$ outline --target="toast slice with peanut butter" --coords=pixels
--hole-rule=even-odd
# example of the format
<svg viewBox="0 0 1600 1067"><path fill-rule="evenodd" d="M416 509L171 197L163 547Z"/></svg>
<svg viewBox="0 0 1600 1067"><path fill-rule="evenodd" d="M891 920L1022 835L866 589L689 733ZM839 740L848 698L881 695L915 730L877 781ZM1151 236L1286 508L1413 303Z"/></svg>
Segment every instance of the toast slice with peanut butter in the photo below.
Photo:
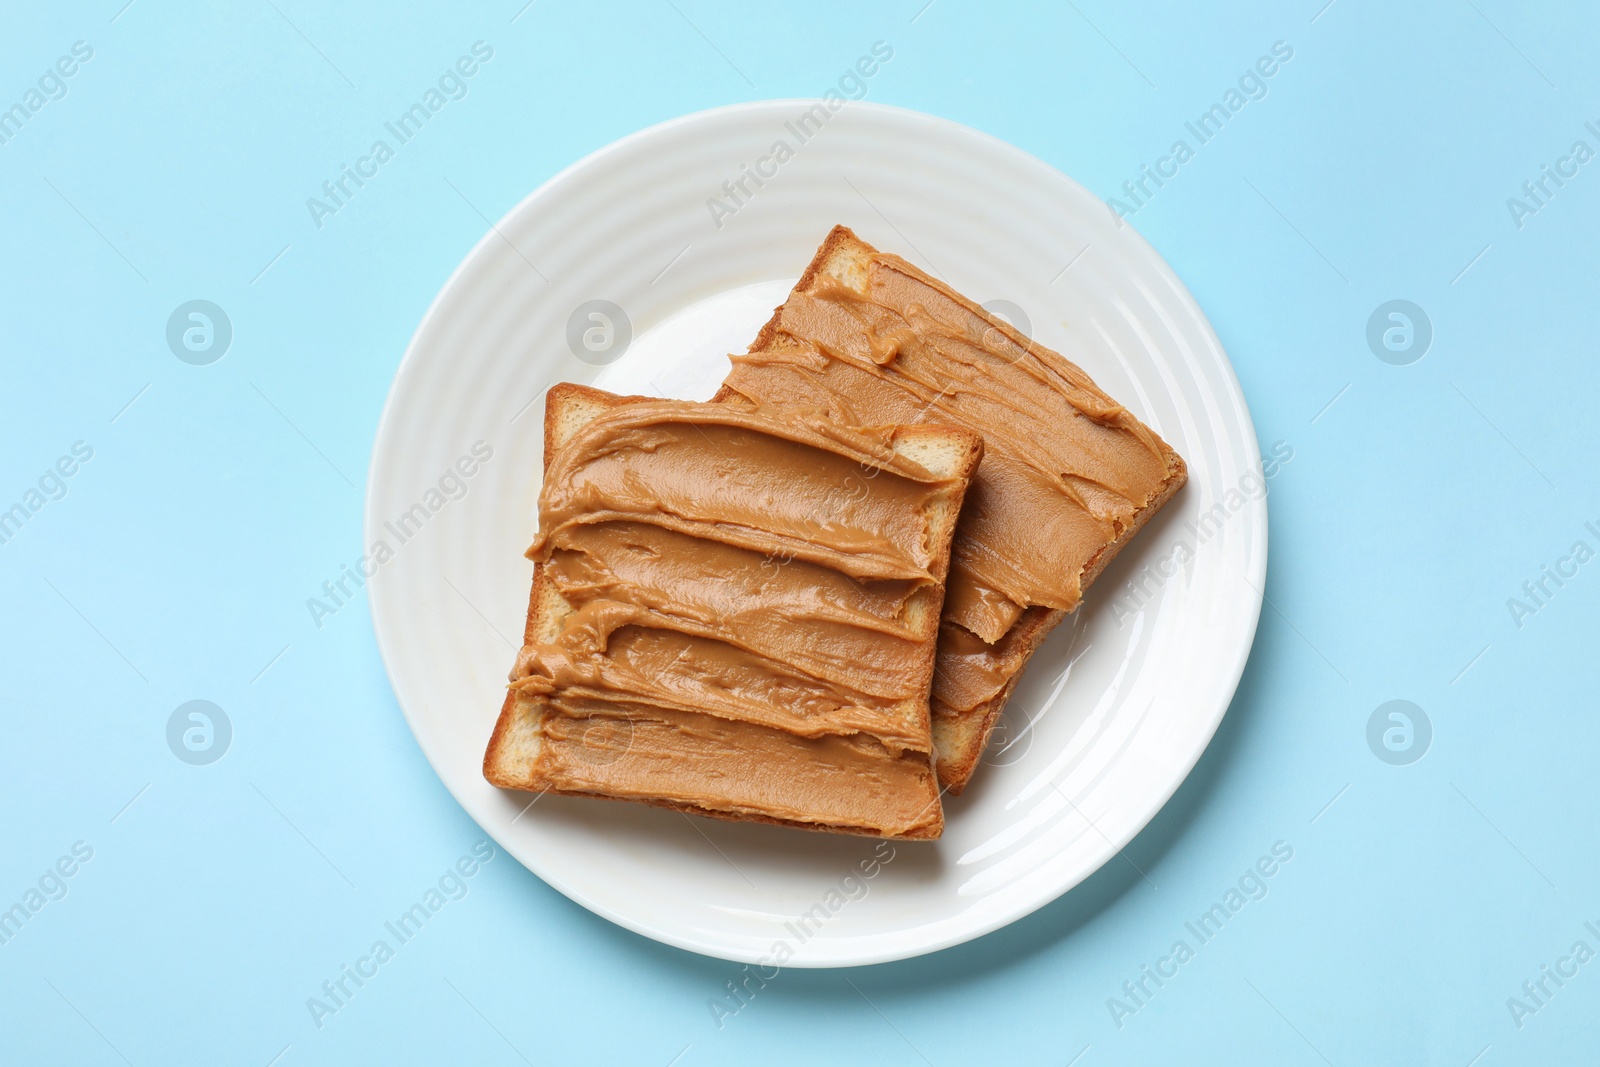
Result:
<svg viewBox="0 0 1600 1067"><path fill-rule="evenodd" d="M967 495L953 550L931 701L939 780L954 795L964 790L1025 665L1051 629L1078 607L1087 588L1121 549L1187 480L1185 462L1159 436L1096 385L1083 370L899 257L879 252L841 225L831 231L794 289L744 355L738 355L714 402L824 411L843 425L938 423L964 427L985 437L985 454Z"/></svg>
<svg viewBox="0 0 1600 1067"><path fill-rule="evenodd" d="M950 549L966 489L983 453L982 438L969 430L929 424L848 428L814 413L616 396L583 386L557 385L547 394L539 534L528 554L536 563L522 649L483 765L487 780L505 788L638 801L699 815L887 837L935 838L944 828L929 702Z"/></svg>

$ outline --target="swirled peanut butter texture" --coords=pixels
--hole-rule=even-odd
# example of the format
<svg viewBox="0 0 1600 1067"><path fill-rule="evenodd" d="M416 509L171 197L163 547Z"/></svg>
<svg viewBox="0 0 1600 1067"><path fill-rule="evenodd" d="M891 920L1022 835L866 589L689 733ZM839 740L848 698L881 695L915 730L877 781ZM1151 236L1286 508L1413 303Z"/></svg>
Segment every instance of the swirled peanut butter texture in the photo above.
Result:
<svg viewBox="0 0 1600 1067"><path fill-rule="evenodd" d="M745 355L735 355L718 401L827 412L829 419L856 425L933 422L965 427L985 437L985 455L968 491L953 549L934 695L941 779L957 793L971 774L981 747L1027 658L1052 626L1079 605L1086 587L1134 532L1182 485L1186 476L1182 458L1068 360L1027 338L897 256L877 252L841 226L830 235L795 289Z"/></svg>
<svg viewBox="0 0 1600 1067"><path fill-rule="evenodd" d="M484 767L497 784L638 800L704 814L892 836L936 837L942 826L928 703L939 612L955 517L982 443L967 431L927 427L856 429L801 411L778 417L758 408L618 398L577 387L558 387L547 402L552 425L586 402L600 409L556 449L549 429L539 533L529 553L537 565L528 633L512 674L511 691ZM910 454L953 447L961 456L954 468L935 474Z"/></svg>

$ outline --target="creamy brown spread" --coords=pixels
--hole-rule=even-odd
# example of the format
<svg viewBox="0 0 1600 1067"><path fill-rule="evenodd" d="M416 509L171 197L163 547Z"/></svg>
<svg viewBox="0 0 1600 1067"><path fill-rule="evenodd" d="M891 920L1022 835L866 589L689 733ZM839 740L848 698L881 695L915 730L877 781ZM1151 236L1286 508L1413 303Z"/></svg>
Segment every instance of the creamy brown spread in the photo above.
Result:
<svg viewBox="0 0 1600 1067"><path fill-rule="evenodd" d="M927 521L931 500L949 484L893 451L893 429L856 431L801 413L778 418L752 408L661 401L619 405L579 430L549 464L540 501L540 535L528 553L571 608L553 638L525 645L512 674L513 687L547 702L541 762L563 788L797 821L902 833L940 821L926 706L930 635L911 632L904 611L914 592L936 582Z"/></svg>
<svg viewBox="0 0 1600 1067"><path fill-rule="evenodd" d="M964 301L954 298L896 255L873 254L864 293L818 271L807 291L793 293L779 312L777 338L747 355L735 355L726 386L752 402L776 407L818 409L845 424L940 423L974 429L985 437L985 454L968 491L956 535L944 609L945 629L933 692L950 707L971 708L999 691L1008 677L1001 664L949 623L993 646L1030 606L1072 611L1082 599L1081 576L1094 557L1117 537L1168 478L1167 460L1159 439L1075 366L1039 345L1020 343Z"/></svg>

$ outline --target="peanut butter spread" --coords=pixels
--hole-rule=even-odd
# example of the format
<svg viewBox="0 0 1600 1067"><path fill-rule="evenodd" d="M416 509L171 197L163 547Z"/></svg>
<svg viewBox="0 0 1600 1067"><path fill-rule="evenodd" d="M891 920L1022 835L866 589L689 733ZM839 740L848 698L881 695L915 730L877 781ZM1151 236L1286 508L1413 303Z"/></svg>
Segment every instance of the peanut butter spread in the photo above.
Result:
<svg viewBox="0 0 1600 1067"><path fill-rule="evenodd" d="M1155 435L1070 362L1011 331L999 329L977 309L893 254L873 253L862 292L820 271L780 309L775 324L748 355L735 355L724 387L759 405L824 410L831 419L851 425L933 422L965 427L984 435L986 449L960 518L950 567L935 696L953 708L971 708L1003 687L1008 674L983 648L999 641L1029 606L1070 611L1080 603L1084 571L1156 495L1169 477L1168 452Z"/></svg>
<svg viewBox="0 0 1600 1067"><path fill-rule="evenodd" d="M932 658L939 546L930 543L929 509L950 483L894 451L894 428L855 431L800 412L777 418L756 408L663 401L622 403L585 425L548 463L540 504L540 534L528 553L565 603L553 634L524 646L512 674L512 688L547 703L541 761L561 788L847 828L899 833L940 822L927 707Z"/></svg>

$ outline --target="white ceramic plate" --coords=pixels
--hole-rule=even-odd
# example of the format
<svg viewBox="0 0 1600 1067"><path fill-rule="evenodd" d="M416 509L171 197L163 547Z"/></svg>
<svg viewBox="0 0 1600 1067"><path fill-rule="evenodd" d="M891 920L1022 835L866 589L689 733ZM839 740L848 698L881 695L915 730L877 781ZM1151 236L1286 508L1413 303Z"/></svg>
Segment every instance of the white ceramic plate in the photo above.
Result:
<svg viewBox="0 0 1600 1067"><path fill-rule="evenodd" d="M562 172L512 210L465 258L424 317L398 370L376 438L366 505L366 537L394 553L367 585L379 645L401 707L436 773L478 823L524 865L581 905L643 935L701 953L750 963L784 956L789 966L854 966L908 957L973 939L1031 912L1078 884L1129 841L1174 792L1206 746L1234 694L1257 624L1266 558L1266 507L1253 476L1259 456L1252 422L1229 362L1199 308L1162 259L1088 191L1023 151L946 120L893 108L851 102L802 142L795 131L811 102L777 100L700 113L628 136ZM521 556L536 528L543 390L561 380L695 399L710 397L731 351L743 351L835 222L994 306L1082 367L1186 457L1191 483L1097 582L1088 604L1037 653L1005 716L999 739L966 795L949 802L942 841L898 844L699 819L633 804L502 793L482 779L480 763L521 633L532 566ZM600 299L624 309L633 338L613 312L610 327L582 306ZM732 199L723 186L757 167L771 176ZM1142 604L1116 597L1143 574ZM779 140L794 153L779 166L770 156ZM1210 512L1203 539L1188 526Z"/></svg>

